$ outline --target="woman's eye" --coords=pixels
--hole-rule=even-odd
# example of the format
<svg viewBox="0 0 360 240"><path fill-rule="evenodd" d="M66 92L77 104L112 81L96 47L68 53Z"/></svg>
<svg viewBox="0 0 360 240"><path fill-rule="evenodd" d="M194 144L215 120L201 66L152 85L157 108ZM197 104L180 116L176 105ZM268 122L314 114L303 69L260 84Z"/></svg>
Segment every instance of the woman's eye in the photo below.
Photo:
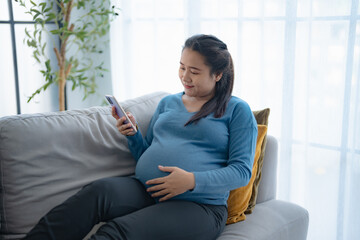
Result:
<svg viewBox="0 0 360 240"><path fill-rule="evenodd" d="M192 74L196 75L200 74L196 72L191 72Z"/></svg>

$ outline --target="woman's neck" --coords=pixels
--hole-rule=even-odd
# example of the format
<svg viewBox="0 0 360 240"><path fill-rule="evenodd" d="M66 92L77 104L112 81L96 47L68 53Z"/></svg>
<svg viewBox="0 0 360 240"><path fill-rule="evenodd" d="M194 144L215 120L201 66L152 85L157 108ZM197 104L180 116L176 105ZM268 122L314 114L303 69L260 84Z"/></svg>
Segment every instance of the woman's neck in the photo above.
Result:
<svg viewBox="0 0 360 240"><path fill-rule="evenodd" d="M189 112L196 112L200 110L205 103L211 99L211 97L197 98L199 97L191 97L184 94L182 97L182 100L185 107L188 111Z"/></svg>

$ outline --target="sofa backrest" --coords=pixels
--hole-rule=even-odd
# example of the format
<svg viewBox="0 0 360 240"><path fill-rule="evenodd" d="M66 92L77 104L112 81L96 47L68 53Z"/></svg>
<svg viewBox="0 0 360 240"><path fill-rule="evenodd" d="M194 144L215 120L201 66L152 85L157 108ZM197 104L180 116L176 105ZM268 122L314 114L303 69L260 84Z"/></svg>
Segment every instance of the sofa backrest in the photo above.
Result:
<svg viewBox="0 0 360 240"><path fill-rule="evenodd" d="M97 179L112 176L122 176L134 174L135 163L127 147L126 138L119 133L115 126L115 120L111 115L110 107L93 107L88 109L36 114L27 114L0 118L0 214L1 220L0 239L15 239L21 237L31 229L41 217L53 207L59 204L79 190L83 186ZM160 92L122 102L123 106L127 111L131 111L136 117L141 131L146 132L151 117L160 99L168 94Z"/></svg>
<svg viewBox="0 0 360 240"><path fill-rule="evenodd" d="M261 203L276 198L277 174L278 147L278 142L276 138L268 134L267 137L265 152L262 169L261 174L261 179L259 185L257 198L256 203Z"/></svg>

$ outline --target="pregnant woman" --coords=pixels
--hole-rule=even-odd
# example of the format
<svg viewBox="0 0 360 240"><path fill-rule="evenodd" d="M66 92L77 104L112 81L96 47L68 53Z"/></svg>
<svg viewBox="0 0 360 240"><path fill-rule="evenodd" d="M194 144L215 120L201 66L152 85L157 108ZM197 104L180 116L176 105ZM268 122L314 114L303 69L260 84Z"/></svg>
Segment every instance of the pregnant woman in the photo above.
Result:
<svg viewBox="0 0 360 240"><path fill-rule="evenodd" d="M129 147L137 163L134 177L115 177L98 180L88 185L44 216L24 239L82 239L98 222L105 222L90 239L118 239L141 240L148 239L165 240L184 239L205 240L216 239L224 228L227 218L227 200L230 190L247 185L251 175L257 135L257 125L250 108L246 102L231 95L234 81L234 74L232 58L225 43L212 35L195 35L186 40L181 56L179 70L179 78L184 88L182 92L165 97L160 101L152 118L146 134L132 129L130 123L124 124L125 117L119 119L113 106L112 114L116 120L116 125L119 132L127 137ZM136 116L126 113L135 126Z"/></svg>

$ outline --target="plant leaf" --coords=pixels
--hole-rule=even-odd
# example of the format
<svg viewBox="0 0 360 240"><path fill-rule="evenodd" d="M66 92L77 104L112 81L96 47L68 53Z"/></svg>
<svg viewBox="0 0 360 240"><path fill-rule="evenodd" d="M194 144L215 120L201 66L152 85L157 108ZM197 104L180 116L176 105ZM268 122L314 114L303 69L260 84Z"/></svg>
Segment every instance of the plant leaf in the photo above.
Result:
<svg viewBox="0 0 360 240"><path fill-rule="evenodd" d="M47 43L45 42L41 50L43 56L44 54L45 56L45 51L44 51Z"/></svg>
<svg viewBox="0 0 360 240"><path fill-rule="evenodd" d="M28 28L25 28L25 32L28 37L31 38L31 37L27 29Z"/></svg>

